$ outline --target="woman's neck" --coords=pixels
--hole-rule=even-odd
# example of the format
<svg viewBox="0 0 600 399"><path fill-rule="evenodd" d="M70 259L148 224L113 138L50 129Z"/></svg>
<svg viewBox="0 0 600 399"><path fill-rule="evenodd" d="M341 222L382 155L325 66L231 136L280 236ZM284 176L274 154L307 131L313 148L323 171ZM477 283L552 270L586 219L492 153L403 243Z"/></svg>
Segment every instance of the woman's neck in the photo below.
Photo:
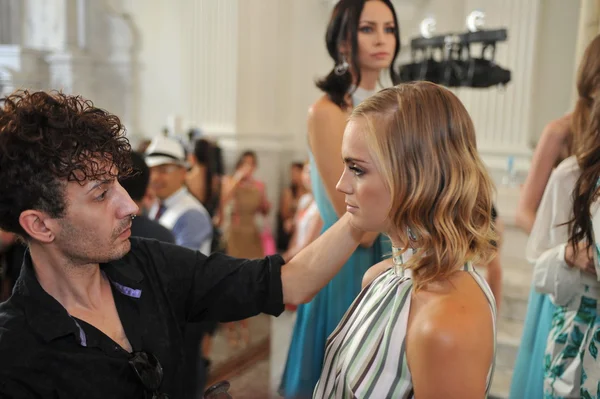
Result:
<svg viewBox="0 0 600 399"><path fill-rule="evenodd" d="M361 79L358 87L368 91L374 91L378 82L380 74L380 70L362 70L361 73Z"/></svg>
<svg viewBox="0 0 600 399"><path fill-rule="evenodd" d="M393 232L388 232L388 236L391 242L393 248L402 249L403 249L407 246L406 239L400 234Z"/></svg>

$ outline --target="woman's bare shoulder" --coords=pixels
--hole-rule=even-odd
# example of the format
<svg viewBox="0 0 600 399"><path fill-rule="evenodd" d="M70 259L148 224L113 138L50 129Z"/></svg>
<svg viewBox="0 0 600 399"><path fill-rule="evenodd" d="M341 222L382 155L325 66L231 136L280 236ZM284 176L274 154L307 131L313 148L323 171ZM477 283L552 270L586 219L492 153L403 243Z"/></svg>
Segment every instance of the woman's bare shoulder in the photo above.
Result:
<svg viewBox="0 0 600 399"><path fill-rule="evenodd" d="M362 284L362 288L364 288L370 284L374 280L383 273L392 267L393 265L391 258L390 259L386 259L374 265L368 269L365 273L363 277Z"/></svg>
<svg viewBox="0 0 600 399"><path fill-rule="evenodd" d="M561 142L565 140L569 137L571 133L572 119L572 114L569 113L557 119L550 121L546 126L542 133L542 137L553 140Z"/></svg>
<svg viewBox="0 0 600 399"><path fill-rule="evenodd" d="M312 120L324 118L328 118L332 116L343 116L347 114L325 94L316 100L309 108L308 116L310 121L312 118Z"/></svg>
<svg viewBox="0 0 600 399"><path fill-rule="evenodd" d="M413 338L424 343L431 344L436 342L440 345L449 344L460 346L470 344L478 344L484 347L491 343L493 348L493 330L494 326L492 312L489 301L482 289L472 277L467 273L460 272L437 285L432 289L425 288L413 295L413 309L418 311L413 315L410 327Z"/></svg>
<svg viewBox="0 0 600 399"><path fill-rule="evenodd" d="M484 398L489 372L493 364L495 335L493 316L485 295L474 294L473 290L465 290L465 295L444 295L438 292L431 300L424 304L419 304L419 294L414 294L412 299L406 343L408 365L411 371L416 397L437 398ZM415 313L415 307L420 307L419 311ZM431 380L438 383L432 385Z"/></svg>

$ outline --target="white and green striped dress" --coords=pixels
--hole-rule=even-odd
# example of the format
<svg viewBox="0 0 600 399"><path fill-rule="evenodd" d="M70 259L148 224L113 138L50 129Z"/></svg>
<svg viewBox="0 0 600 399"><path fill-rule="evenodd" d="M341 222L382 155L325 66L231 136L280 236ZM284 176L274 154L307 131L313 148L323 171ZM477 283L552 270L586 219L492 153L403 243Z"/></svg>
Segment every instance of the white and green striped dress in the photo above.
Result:
<svg viewBox="0 0 600 399"><path fill-rule="evenodd" d="M395 266L379 276L360 293L329 338L327 342L323 367L320 379L314 391L313 398L324 399L379 399L388 398L409 399L414 397L412 379L407 362L405 341L411 300L412 282L409 271L399 266ZM494 324L494 346L496 330L496 314L495 301L487 282L474 269L469 262L463 270L472 276L485 294L489 302ZM493 361L488 374L486 393L489 389L493 373Z"/></svg>

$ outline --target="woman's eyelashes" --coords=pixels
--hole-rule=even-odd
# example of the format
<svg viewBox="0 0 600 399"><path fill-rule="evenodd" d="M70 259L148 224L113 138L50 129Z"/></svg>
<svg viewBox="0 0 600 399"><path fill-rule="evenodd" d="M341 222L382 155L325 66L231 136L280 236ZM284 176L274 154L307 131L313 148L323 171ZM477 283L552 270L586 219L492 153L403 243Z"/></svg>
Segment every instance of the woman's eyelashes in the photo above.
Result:
<svg viewBox="0 0 600 399"><path fill-rule="evenodd" d="M355 164L353 164L349 166L349 169L355 174L353 175L360 176L362 175L366 172L362 169L360 168Z"/></svg>

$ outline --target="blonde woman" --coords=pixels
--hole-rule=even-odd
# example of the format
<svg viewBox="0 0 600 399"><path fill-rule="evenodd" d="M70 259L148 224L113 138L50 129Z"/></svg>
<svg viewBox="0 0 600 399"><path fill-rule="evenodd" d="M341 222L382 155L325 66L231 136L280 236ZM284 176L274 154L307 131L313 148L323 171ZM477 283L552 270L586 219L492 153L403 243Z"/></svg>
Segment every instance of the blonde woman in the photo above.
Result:
<svg viewBox="0 0 600 399"><path fill-rule="evenodd" d="M364 276L364 287L328 340L321 377L314 392L314 398L357 398L480 399L485 397L491 383L495 350L495 301L487 283L474 269L473 264L487 261L494 253L492 241L496 239L491 216L493 184L477 152L474 127L469 115L457 97L446 89L432 83L420 82L383 90L355 107L344 133L342 151L345 167L336 189L344 193L352 224L365 230L386 232L392 241L394 256L372 267Z"/></svg>

